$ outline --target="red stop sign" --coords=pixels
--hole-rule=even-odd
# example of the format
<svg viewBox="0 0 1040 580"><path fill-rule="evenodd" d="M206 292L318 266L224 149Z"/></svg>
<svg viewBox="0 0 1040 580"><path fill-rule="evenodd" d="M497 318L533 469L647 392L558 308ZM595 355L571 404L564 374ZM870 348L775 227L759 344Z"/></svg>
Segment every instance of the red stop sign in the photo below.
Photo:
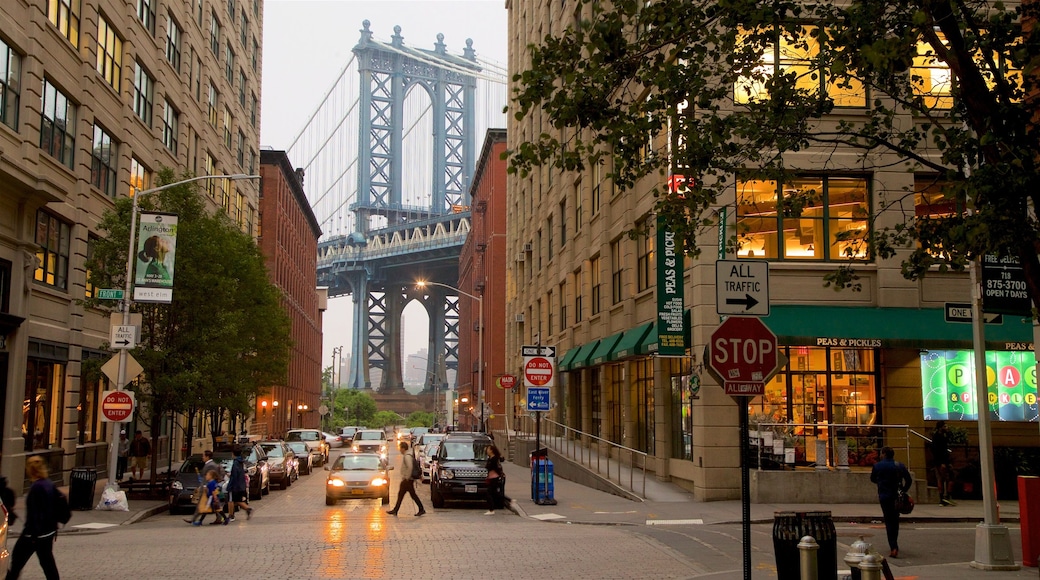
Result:
<svg viewBox="0 0 1040 580"><path fill-rule="evenodd" d="M777 365L777 339L771 330L757 317L736 317L730 316L712 334L710 344L710 366L724 381L725 392L731 395L754 396L763 394L765 383Z"/></svg>
<svg viewBox="0 0 1040 580"><path fill-rule="evenodd" d="M553 376L553 365L546 357L531 357L526 363L524 371L525 380L528 385L539 386L543 386L550 383Z"/></svg>
<svg viewBox="0 0 1040 580"><path fill-rule="evenodd" d="M134 406L134 400L130 393L123 391L108 391L103 396L101 402L101 412L105 420L112 422L123 422L129 420L132 414Z"/></svg>

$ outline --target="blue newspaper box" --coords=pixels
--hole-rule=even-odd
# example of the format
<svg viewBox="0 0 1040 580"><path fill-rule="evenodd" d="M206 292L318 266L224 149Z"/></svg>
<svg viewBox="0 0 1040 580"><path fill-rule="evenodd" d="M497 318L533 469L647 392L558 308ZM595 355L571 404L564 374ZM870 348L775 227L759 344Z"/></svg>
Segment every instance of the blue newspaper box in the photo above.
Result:
<svg viewBox="0 0 1040 580"><path fill-rule="evenodd" d="M554 496L553 473L553 465L551 461L547 459L535 459L532 463L532 500L538 505L547 504L551 505L555 504Z"/></svg>

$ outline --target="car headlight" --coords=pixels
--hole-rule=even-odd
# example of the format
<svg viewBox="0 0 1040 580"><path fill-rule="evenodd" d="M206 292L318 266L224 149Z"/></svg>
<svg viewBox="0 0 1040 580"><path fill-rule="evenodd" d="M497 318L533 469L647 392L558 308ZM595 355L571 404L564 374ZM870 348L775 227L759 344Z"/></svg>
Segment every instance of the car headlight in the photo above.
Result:
<svg viewBox="0 0 1040 580"><path fill-rule="evenodd" d="M342 487L345 485L343 481L337 478L329 478L327 481L327 485L333 486L336 487Z"/></svg>
<svg viewBox="0 0 1040 580"><path fill-rule="evenodd" d="M177 491L183 490L183 484L179 481L176 481L172 482L171 487L174 490L179 490Z"/></svg>
<svg viewBox="0 0 1040 580"><path fill-rule="evenodd" d="M381 486L386 485L388 484L388 480L379 476L371 481L371 485L376 486Z"/></svg>
<svg viewBox="0 0 1040 580"><path fill-rule="evenodd" d="M442 469L440 472L442 478L447 479L452 479L454 478L454 474L452 470L448 469Z"/></svg>
<svg viewBox="0 0 1040 580"><path fill-rule="evenodd" d="M388 447L384 444L380 446L380 452L386 452L387 448Z"/></svg>
<svg viewBox="0 0 1040 580"><path fill-rule="evenodd" d="M355 452L358 452L360 448L359 449L359 445L355 444L350 448Z"/></svg>

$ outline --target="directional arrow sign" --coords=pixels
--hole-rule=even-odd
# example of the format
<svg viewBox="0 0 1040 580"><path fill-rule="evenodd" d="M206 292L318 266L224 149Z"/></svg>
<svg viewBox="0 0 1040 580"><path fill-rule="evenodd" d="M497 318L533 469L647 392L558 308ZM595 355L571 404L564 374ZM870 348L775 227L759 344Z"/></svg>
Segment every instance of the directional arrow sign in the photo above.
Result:
<svg viewBox="0 0 1040 580"><path fill-rule="evenodd" d="M110 342L113 349L131 349L136 347L136 327L131 325L117 325L111 327L111 338Z"/></svg>
<svg viewBox="0 0 1040 580"><path fill-rule="evenodd" d="M717 311L719 315L758 316L768 316L770 311L768 281L769 265L766 260L717 260L716 265L716 285Z"/></svg>

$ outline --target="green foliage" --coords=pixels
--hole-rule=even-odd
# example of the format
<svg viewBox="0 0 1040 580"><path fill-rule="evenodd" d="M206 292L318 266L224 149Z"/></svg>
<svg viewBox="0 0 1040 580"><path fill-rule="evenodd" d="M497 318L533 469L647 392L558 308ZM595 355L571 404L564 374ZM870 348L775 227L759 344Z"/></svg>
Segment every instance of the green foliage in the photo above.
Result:
<svg viewBox="0 0 1040 580"><path fill-rule="evenodd" d="M397 425L403 422L403 417L395 412L389 411L378 411L367 421L364 423L370 428L384 428L388 426Z"/></svg>
<svg viewBox="0 0 1040 580"><path fill-rule="evenodd" d="M733 192L734 178L786 181L797 172L792 152L816 152L816 167L857 172L901 171L935 175L960 211L942 216L916 216L914 191L873 191L872 235L862 242L871 259L900 259L903 276L914 280L932 270L963 270L970 261L985 253L1018 256L1024 265L1034 303L1040 305L1040 234L1033 210L1040 200L1039 144L1035 121L1040 33L1022 23L1035 22L1040 11L1036 3L908 1L904 2L781 0L766 3L743 0L669 0L609 3L584 0L565 30L529 47L525 67L516 74L510 112L518 121L533 115L547 123L545 131L517 144L508 153L510 172L526 175L539 165L577 172L599 164L620 189L652 182L659 217L684 240L686 254L699 256L698 235L715 225L714 209ZM918 44L952 75L952 108L937 108L914 90L924 79L911 73ZM795 50L805 50L810 42L819 47L811 68L778 70L762 66L779 38L786 38ZM867 93L869 106L838 116L828 85ZM860 288L854 264L840 266L825 279L835 289ZM735 107L734 96L754 85L765 88L766 97ZM673 194L662 189L668 174L686 175L688 191ZM783 213L798 216L808 200L795 200ZM808 21L818 25L807 38L800 32ZM1024 73L1007 74L1008 66Z"/></svg>
<svg viewBox="0 0 1040 580"><path fill-rule="evenodd" d="M366 392L354 389L339 389L334 391L335 395L332 407L332 424L336 429L349 425L366 425L377 412L376 401Z"/></svg>
<svg viewBox="0 0 1040 580"><path fill-rule="evenodd" d="M217 419L230 414L249 415L253 398L271 384L285 383L290 349L290 322L280 303L281 293L268 279L264 258L253 240L222 212L208 214L204 199L190 183L140 198L140 208L178 214L175 285L172 304L132 304L132 311L142 313L141 343L131 353L145 369L141 379L133 388L146 412L142 416L156 429L155 419L170 411L193 415L200 410ZM91 283L98 287L124 287L131 207L131 199L117 199L113 208L102 216L98 229L109 235L95 240L92 257L87 264ZM176 177L169 169L159 174L158 184L175 182L191 176ZM87 305L101 309L113 307L108 303L87 299Z"/></svg>
<svg viewBox="0 0 1040 580"><path fill-rule="evenodd" d="M409 414L406 420L406 426L410 428L413 427L432 427L435 421L435 414L431 412L416 411Z"/></svg>

